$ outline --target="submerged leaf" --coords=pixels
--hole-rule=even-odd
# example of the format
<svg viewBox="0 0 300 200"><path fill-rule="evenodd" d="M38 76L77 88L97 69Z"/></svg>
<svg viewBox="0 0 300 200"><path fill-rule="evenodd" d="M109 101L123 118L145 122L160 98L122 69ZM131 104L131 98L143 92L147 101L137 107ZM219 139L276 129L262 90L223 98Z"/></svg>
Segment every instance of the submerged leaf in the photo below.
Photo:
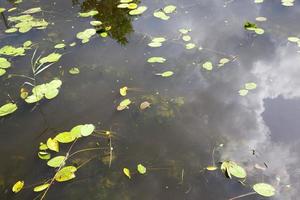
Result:
<svg viewBox="0 0 300 200"><path fill-rule="evenodd" d="M143 110L144 110L150 107L152 105L147 101L143 102L140 104L140 109Z"/></svg>

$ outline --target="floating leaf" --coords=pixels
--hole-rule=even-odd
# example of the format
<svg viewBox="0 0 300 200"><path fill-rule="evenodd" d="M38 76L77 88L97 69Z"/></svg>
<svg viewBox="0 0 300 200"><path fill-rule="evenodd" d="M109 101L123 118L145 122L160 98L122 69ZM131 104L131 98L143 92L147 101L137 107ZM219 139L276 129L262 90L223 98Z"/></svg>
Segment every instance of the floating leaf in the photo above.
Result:
<svg viewBox="0 0 300 200"><path fill-rule="evenodd" d="M258 183L253 186L253 190L259 194L265 197L269 197L274 196L276 191L274 187L266 183Z"/></svg>
<svg viewBox="0 0 300 200"><path fill-rule="evenodd" d="M70 69L69 72L70 74L75 75L80 73L80 72L79 68L75 67L74 67Z"/></svg>
<svg viewBox="0 0 300 200"><path fill-rule="evenodd" d="M242 96L246 96L247 95L249 91L245 89L241 89L240 91L239 89L239 95Z"/></svg>
<svg viewBox="0 0 300 200"><path fill-rule="evenodd" d="M130 99L126 99L124 100L118 105L126 107L130 105L131 104L131 100Z"/></svg>
<svg viewBox="0 0 300 200"><path fill-rule="evenodd" d="M13 185L12 190L14 193L17 193L21 191L24 186L24 181L19 181L17 182Z"/></svg>
<svg viewBox="0 0 300 200"><path fill-rule="evenodd" d="M92 10L88 12L85 12L79 13L79 16L84 18L89 17L91 17L97 15L99 12L96 10Z"/></svg>
<svg viewBox="0 0 300 200"><path fill-rule="evenodd" d="M138 164L137 167L137 171L141 174L145 174L147 170L146 167L141 164ZM124 171L124 173L125 173L125 172Z"/></svg>
<svg viewBox="0 0 300 200"><path fill-rule="evenodd" d="M82 43L84 43L88 42L91 37L96 34L96 30L93 28L91 29L87 29L82 32L77 33L76 38L77 36L77 38L82 40Z"/></svg>
<svg viewBox="0 0 300 200"><path fill-rule="evenodd" d="M25 48L30 48L31 44L32 46L32 41L29 40L25 42L24 41L23 46Z"/></svg>
<svg viewBox="0 0 300 200"><path fill-rule="evenodd" d="M127 8L132 10L137 8L139 6L135 3L129 3L127 7Z"/></svg>
<svg viewBox="0 0 300 200"><path fill-rule="evenodd" d="M59 171L55 174L55 180L59 182L63 182L68 181L75 178L76 177L75 174L76 170L77 172L77 168L73 166L67 166L65 167L64 167Z"/></svg>
<svg viewBox="0 0 300 200"><path fill-rule="evenodd" d="M130 180L131 178L131 174L129 169L127 168L123 168L123 172Z"/></svg>
<svg viewBox="0 0 300 200"><path fill-rule="evenodd" d="M47 162L47 165L54 168L59 167L65 164L65 161L66 157L64 156L57 156L53 158Z"/></svg>
<svg viewBox="0 0 300 200"><path fill-rule="evenodd" d="M231 61L227 58L223 58L221 59L220 60L218 66L221 67L225 65L227 63Z"/></svg>
<svg viewBox="0 0 300 200"><path fill-rule="evenodd" d="M41 142L39 148L39 150L47 150L48 148L47 144L45 144Z"/></svg>
<svg viewBox="0 0 300 200"><path fill-rule="evenodd" d="M288 41L297 43L298 42L300 41L300 38L296 37L288 37Z"/></svg>
<svg viewBox="0 0 300 200"><path fill-rule="evenodd" d="M139 7L135 9L130 11L129 14L132 15L139 15L143 13L147 10L147 7L145 6L139 6Z"/></svg>
<svg viewBox="0 0 300 200"><path fill-rule="evenodd" d="M186 49L190 50L191 49L195 48L197 46L193 43L190 43L186 44Z"/></svg>
<svg viewBox="0 0 300 200"><path fill-rule="evenodd" d="M90 21L90 24L93 26L98 26L102 25L102 22L100 21Z"/></svg>
<svg viewBox="0 0 300 200"><path fill-rule="evenodd" d="M146 61L149 63L163 63L167 60L165 58L161 57L151 57Z"/></svg>
<svg viewBox="0 0 300 200"><path fill-rule="evenodd" d="M43 64L47 63L51 63L56 62L60 59L62 55L58 53L52 53L44 57L39 60L39 63Z"/></svg>
<svg viewBox="0 0 300 200"><path fill-rule="evenodd" d="M212 62L209 61L205 62L202 66L203 68L209 71L211 71L213 69L213 65Z"/></svg>
<svg viewBox="0 0 300 200"><path fill-rule="evenodd" d="M8 45L5 46L0 49L0 54L11 56L19 56L26 55L24 54L25 50L23 47L18 47L18 48Z"/></svg>
<svg viewBox="0 0 300 200"><path fill-rule="evenodd" d="M78 138L82 136L81 133L81 128L84 126L82 125L78 125L74 127L73 127L70 132L70 135L71 133L74 137Z"/></svg>
<svg viewBox="0 0 300 200"><path fill-rule="evenodd" d="M183 29L179 29L179 32L183 34L188 34L191 30L192 29L187 29L181 28Z"/></svg>
<svg viewBox="0 0 300 200"><path fill-rule="evenodd" d="M165 7L164 6L163 11L168 14L172 13L176 10L176 6L174 5L169 5Z"/></svg>
<svg viewBox="0 0 300 200"><path fill-rule="evenodd" d="M127 94L128 87L124 86L126 87L119 88L121 89L119 91L121 96L126 96Z"/></svg>
<svg viewBox="0 0 300 200"><path fill-rule="evenodd" d="M24 14L32 14L37 13L42 11L41 7L34 7L36 8L32 8L27 10L21 13Z"/></svg>
<svg viewBox="0 0 300 200"><path fill-rule="evenodd" d="M0 57L0 68L5 69L11 67L11 63L5 58Z"/></svg>
<svg viewBox="0 0 300 200"><path fill-rule="evenodd" d="M148 46L153 47L161 47L162 45L162 43L158 42L152 42L148 44Z"/></svg>
<svg viewBox="0 0 300 200"><path fill-rule="evenodd" d="M187 35L183 35L185 36L182 36L182 40L186 41L187 42L191 40L191 36Z"/></svg>
<svg viewBox="0 0 300 200"><path fill-rule="evenodd" d="M92 124L86 124L82 126L81 129L81 135L83 136L87 136L91 135L94 131L95 130L95 126Z"/></svg>
<svg viewBox="0 0 300 200"><path fill-rule="evenodd" d="M130 99L126 99L122 101L117 108L118 111L121 111L127 108L129 108L127 107L131 104L131 100Z"/></svg>
<svg viewBox="0 0 300 200"><path fill-rule="evenodd" d="M118 5L117 4L117 8L128 8L129 4L127 3L122 3Z"/></svg>
<svg viewBox="0 0 300 200"><path fill-rule="evenodd" d="M120 0L120 3L129 3L133 1L134 0Z"/></svg>
<svg viewBox="0 0 300 200"><path fill-rule="evenodd" d="M8 103L0 107L0 117L8 115L16 111L18 107L17 106L15 103Z"/></svg>
<svg viewBox="0 0 300 200"><path fill-rule="evenodd" d="M171 71L167 71L162 73L159 73L155 74L163 77L170 77L175 73Z"/></svg>
<svg viewBox="0 0 300 200"><path fill-rule="evenodd" d="M0 69L0 77L4 75L6 72L6 70L1 68Z"/></svg>
<svg viewBox="0 0 300 200"><path fill-rule="evenodd" d="M170 17L166 15L163 11L155 11L153 14L154 17L164 20L168 20Z"/></svg>
<svg viewBox="0 0 300 200"><path fill-rule="evenodd" d="M214 166L208 166L205 168L209 171L214 171L218 169L218 167Z"/></svg>
<svg viewBox="0 0 300 200"><path fill-rule="evenodd" d="M54 47L54 48L59 49L61 49L65 47L66 45L62 43L58 43L60 44L56 44Z"/></svg>
<svg viewBox="0 0 300 200"><path fill-rule="evenodd" d="M74 135L69 132L61 132L63 133L58 133L60 134L56 135L54 139L61 143L68 143L73 142L76 138Z"/></svg>
<svg viewBox="0 0 300 200"><path fill-rule="evenodd" d="M38 157L43 160L49 160L51 157L50 153L44 151L40 151L39 153L38 151Z"/></svg>
<svg viewBox="0 0 300 200"><path fill-rule="evenodd" d="M224 161L221 166L221 169L224 174L228 175L229 178L231 178L231 175L236 177L239 178L245 178L247 175L246 171L240 166L236 163L232 161Z"/></svg>
<svg viewBox="0 0 300 200"><path fill-rule="evenodd" d="M257 88L257 84L253 82L250 82L245 84L245 89L250 90L256 89Z"/></svg>
<svg viewBox="0 0 300 200"><path fill-rule="evenodd" d="M59 144L57 140L56 139L48 138L47 143L47 147L51 150L57 152L59 152Z"/></svg>
<svg viewBox="0 0 300 200"><path fill-rule="evenodd" d="M161 43L166 41L167 40L163 37L156 37L152 39L152 42L155 43Z"/></svg>
<svg viewBox="0 0 300 200"><path fill-rule="evenodd" d="M265 31L261 28L257 28L253 31L255 31L255 33L260 34L258 35L264 34Z"/></svg>
<svg viewBox="0 0 300 200"><path fill-rule="evenodd" d="M36 192L40 192L46 189L51 185L47 183L34 187L33 191Z"/></svg>
<svg viewBox="0 0 300 200"><path fill-rule="evenodd" d="M267 21L267 18L265 17L256 17L256 21L262 22Z"/></svg>
<svg viewBox="0 0 300 200"><path fill-rule="evenodd" d="M5 32L6 33L14 33L18 31L18 29L13 27L13 28L6 29Z"/></svg>
<svg viewBox="0 0 300 200"><path fill-rule="evenodd" d="M0 13L4 12L6 9L1 7L0 8Z"/></svg>

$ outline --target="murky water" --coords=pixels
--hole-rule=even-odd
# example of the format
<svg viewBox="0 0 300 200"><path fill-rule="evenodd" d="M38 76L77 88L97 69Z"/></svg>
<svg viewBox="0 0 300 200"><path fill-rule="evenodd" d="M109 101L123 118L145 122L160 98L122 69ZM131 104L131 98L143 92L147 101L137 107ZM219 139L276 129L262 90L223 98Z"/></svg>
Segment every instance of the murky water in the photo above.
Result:
<svg viewBox="0 0 300 200"><path fill-rule="evenodd" d="M61 60L37 76L38 85L59 78L63 83L59 94L54 100L43 100L37 106L29 105L19 97L20 88L27 79L20 77L7 78L9 74L32 75L30 61L35 48L26 51L26 56L11 58L12 66L5 75L0 78L0 106L12 99L18 104L18 111L0 119L0 189L0 199L33 199L40 194L33 192L31 185L42 183L53 176L54 171L37 157L39 143L79 124L93 123L98 130L111 130L115 136L110 140L104 137L89 137L78 140L72 151L101 146L101 150L83 152L67 162L77 166L89 161L76 172L76 178L68 182L54 184L48 191L46 199L123 199L163 200L170 199L199 199L216 200L229 199L252 191L250 186L259 182L271 183L276 189L276 194L272 199L290 200L299 199L300 157L299 144L300 89L299 46L288 41L287 37L299 35L300 6L298 1L291 7L284 7L279 0L266 0L261 4L256 4L251 0L238 1L206 0L195 0L141 1L140 5L148 6L146 13L136 17L128 15L128 11L117 7L119 0L86 0L40 1L28 0L16 5L11 1L0 0L0 7L10 8L17 6L16 11L2 13L3 18L0 24L0 48L5 45L21 46L27 39L38 44L37 54L46 55L55 51L63 54ZM51 23L45 30L33 30L24 34L16 33L6 34L5 18L39 5L44 12L35 15L42 17ZM218 170L212 172L202 169L223 160L234 160L247 170L248 175L245 187L236 180L228 179ZM90 19L102 21L105 26L111 26L108 37L93 36L89 43L83 44L76 37L77 33L91 27ZM127 95L133 102L129 109L119 112L115 110L122 99L118 89L124 86L132 88ZM153 12L169 4L177 5L177 11L166 21L153 17ZM185 48L186 43L181 38L180 28L191 29L190 35L196 47L189 50ZM243 28L245 21L254 22L265 30L264 35L258 35ZM147 45L153 37L161 36L168 39L161 48L152 48ZM240 96L239 91L247 82L254 82L258 85L245 96ZM25 189L16 195L11 192L12 185L19 180L25 180ZM147 58L160 55L168 60L163 64L148 64ZM79 18L78 13L97 9L100 13L92 18ZM148 168L146 175L139 175L135 170L139 162ZM174 72L173 77L163 78L154 74L170 70ZM211 72L203 69L202 64L207 61L214 63L214 68ZM152 102L151 108L141 111L139 106L142 101ZM224 57L232 60L222 67L217 67L219 60ZM131 181L122 172L125 166L133 172ZM71 67L78 67L81 73L73 76L68 72ZM54 45L63 41L67 45L65 49L55 50ZM113 147L112 162L109 168L109 146ZM255 22L255 18L261 16L268 18L266 22ZM59 155L65 154L70 145L62 146ZM241 199L264 199L258 195L252 195ZM254 167L267 165L265 171ZM74 48L68 46L72 42L78 43Z"/></svg>

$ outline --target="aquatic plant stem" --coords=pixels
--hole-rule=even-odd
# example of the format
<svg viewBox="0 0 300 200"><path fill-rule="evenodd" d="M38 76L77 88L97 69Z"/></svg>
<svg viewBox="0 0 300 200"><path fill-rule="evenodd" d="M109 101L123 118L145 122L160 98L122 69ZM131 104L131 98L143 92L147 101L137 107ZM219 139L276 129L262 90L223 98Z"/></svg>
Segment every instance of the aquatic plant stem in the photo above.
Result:
<svg viewBox="0 0 300 200"><path fill-rule="evenodd" d="M233 200L241 198L252 195L256 194L256 192L252 192L248 193L241 195L228 199L229 200Z"/></svg>

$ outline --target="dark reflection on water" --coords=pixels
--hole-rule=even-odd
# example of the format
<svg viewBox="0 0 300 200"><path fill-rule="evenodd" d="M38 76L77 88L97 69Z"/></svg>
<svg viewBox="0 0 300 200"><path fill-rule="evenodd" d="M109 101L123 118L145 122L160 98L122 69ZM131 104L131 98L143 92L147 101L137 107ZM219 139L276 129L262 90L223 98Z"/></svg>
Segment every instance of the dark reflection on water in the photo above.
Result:
<svg viewBox="0 0 300 200"><path fill-rule="evenodd" d="M19 110L12 115L0 120L0 155L2 159L0 167L0 175L1 199L33 199L36 195L28 189L15 196L10 193L10 187L16 180L23 179L29 184L39 182L53 173L36 155L39 142L69 129L78 124L95 123L98 129L112 130L117 133L113 141L115 157L110 168L101 161L107 152L91 152L83 154L74 163L98 155L96 159L80 169L75 180L64 184L55 184L48 193L47 199L210 199L227 199L250 191L250 187L243 187L239 182L227 180L220 172L204 173L200 169L212 163L212 149L221 143L225 145L215 156L216 161L230 159L240 163L246 168L249 174L249 183L268 182L275 186L278 192L274 199L297 199L300 174L297 124L300 90L298 64L300 60L297 47L286 40L289 35L297 35L300 31L297 21L299 17L299 5L289 8L281 7L280 2L268 1L258 6L251 1L233 1L227 4L220 0L188 1L167 1L178 6L176 14L172 15L170 21L162 21L152 17L152 11L166 5L159 1L142 1L139 5L148 5L148 11L143 15L136 18L129 16L125 11L116 8L117 1L50 1L37 3L27 1L19 5L23 10L41 4L44 9L51 12L44 12L45 18L55 23L43 31L33 31L28 34L7 36L3 34L4 24L0 23L1 33L0 47L6 44L20 45L28 39L39 43L39 52L49 53L53 51L53 46L63 40L68 44L75 41L79 44L73 48L67 48L61 61L39 77L37 82L42 83L58 77L64 82L59 97L51 101L43 101L35 110L18 99L18 92L24 80L18 78L8 79L1 77L0 104L8 100L7 93L19 103ZM92 20L101 20L107 26L112 26L108 38L95 37L87 44L83 45L75 38L76 33L90 27L88 19L77 18L78 12L88 11L96 8L100 14L95 16ZM123 112L116 112L115 108L121 100L117 90L124 85L134 88L128 95L134 102L130 109ZM264 16L268 18L267 22L259 23L266 31L265 35L257 36L243 30L243 22L254 21L257 16ZM13 58L14 65L8 73L30 74L30 58L33 51L29 51L27 57ZM185 50L184 42L179 39L178 28L192 28L191 35L198 47L202 45L203 49ZM216 63L223 57L237 57L235 61L210 72L201 69L201 65L208 59ZM150 169L146 176L134 175L132 180L128 180L122 173L123 166L134 170L138 163L142 163ZM258 88L245 97L240 97L237 92L245 83L253 81L258 84ZM147 47L151 36L163 36L169 39L161 48L155 49ZM165 56L168 60L166 64L153 66L145 62L149 56ZM82 139L76 146L76 150L95 145L95 138ZM175 75L167 80L152 75L167 70L175 71ZM153 102L152 107L143 113L138 110L139 103L146 100ZM78 66L82 72L78 75L74 76L68 74L69 67ZM254 168L255 164L263 165L268 164L268 170L261 171ZM100 145L107 146L107 140L99 139ZM242 199L263 199L255 195ZM10 4L2 3L5 7Z"/></svg>

